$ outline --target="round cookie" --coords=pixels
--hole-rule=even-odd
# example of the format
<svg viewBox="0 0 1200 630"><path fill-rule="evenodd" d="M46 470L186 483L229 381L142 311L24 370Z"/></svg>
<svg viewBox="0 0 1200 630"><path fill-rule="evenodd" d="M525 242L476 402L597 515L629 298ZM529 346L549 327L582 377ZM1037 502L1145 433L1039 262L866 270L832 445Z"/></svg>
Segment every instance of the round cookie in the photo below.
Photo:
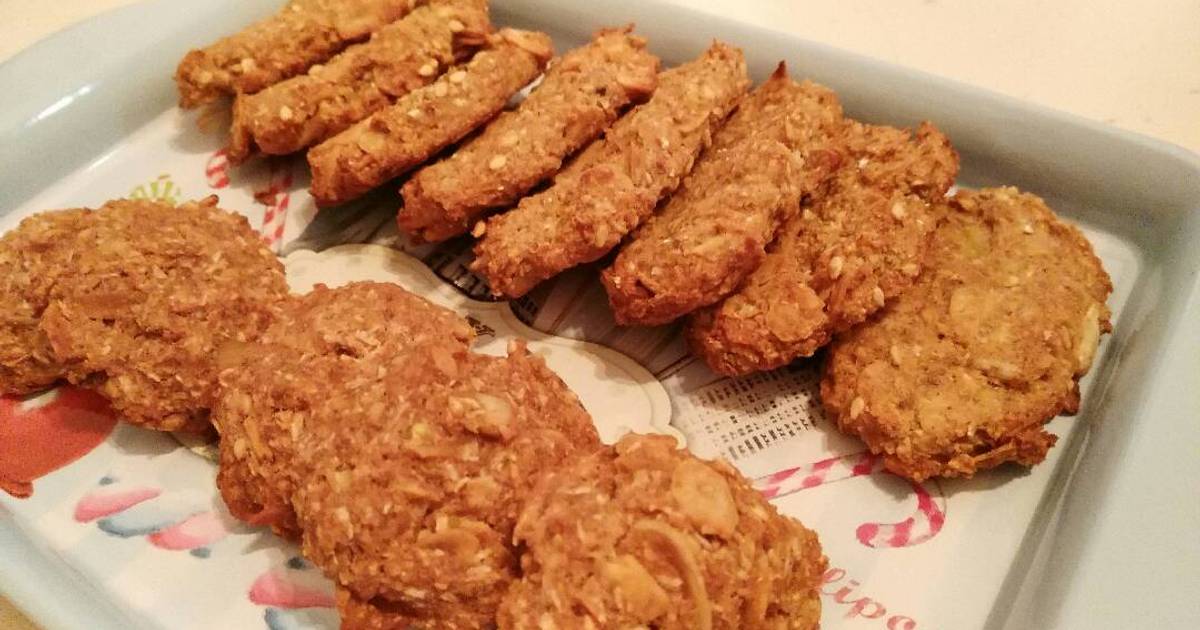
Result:
<svg viewBox="0 0 1200 630"><path fill-rule="evenodd" d="M276 319L257 343L228 345L221 352L220 388L212 419L221 436L217 484L231 513L243 521L268 526L289 539L300 537L291 502L299 474L294 457L296 440L321 435L324 404L340 404L338 395L353 395L352 384L359 378L374 377L381 363L394 354L419 345L445 345L450 351L468 348L474 332L463 318L391 283L359 282L332 289L320 284L305 296L293 297L280 305Z"/></svg>
<svg viewBox="0 0 1200 630"><path fill-rule="evenodd" d="M1089 370L1100 336L1111 329L1106 301L1112 283L1082 233L1057 219L1041 199L1012 188L960 191L948 206L927 253L926 269L915 285L875 318L836 340L829 350L820 392L826 410L844 432L861 437L892 472L918 481L935 476L966 476L1011 460L1029 466L1042 461L1055 440L1042 426L1059 413L1076 413L1080 400L1078 380Z"/></svg>
<svg viewBox="0 0 1200 630"><path fill-rule="evenodd" d="M49 340L40 327L41 316L50 301L59 278L75 271L72 261L76 238L92 220L92 212L86 209L72 209L40 213L24 219L17 227L0 237L0 395L24 395L47 388L64 377L66 368L54 353Z"/></svg>
<svg viewBox="0 0 1200 630"><path fill-rule="evenodd" d="M294 498L305 555L350 593L347 604L365 604L379 612L419 619L429 628L480 628L491 622L501 597L517 573L511 534L521 503L542 474L600 446L592 421L574 395L542 361L514 343L506 359L474 354L462 349L450 352L444 347L420 347L381 361L375 374L330 392L324 422L335 429L324 439L303 441L298 447L299 468L307 472Z"/></svg>
<svg viewBox="0 0 1200 630"><path fill-rule="evenodd" d="M518 522L514 539L527 549L522 558L523 577L508 591L496 620L502 630L554 628L657 628L661 630L764 629L812 630L818 627L821 607L818 588L827 565L816 535L794 520L780 515L740 474L723 462L706 462L677 449L672 437L629 435L616 444L546 478L528 502Z"/></svg>
<svg viewBox="0 0 1200 630"><path fill-rule="evenodd" d="M215 351L227 342L255 339L270 322L273 305L288 293L280 262L265 246L244 217L216 208L217 197L211 197L177 206L149 200L116 200L88 214L70 242L65 271L59 274L39 323L57 358L65 364L68 380L99 391L128 422L159 430L205 431L216 388Z"/></svg>

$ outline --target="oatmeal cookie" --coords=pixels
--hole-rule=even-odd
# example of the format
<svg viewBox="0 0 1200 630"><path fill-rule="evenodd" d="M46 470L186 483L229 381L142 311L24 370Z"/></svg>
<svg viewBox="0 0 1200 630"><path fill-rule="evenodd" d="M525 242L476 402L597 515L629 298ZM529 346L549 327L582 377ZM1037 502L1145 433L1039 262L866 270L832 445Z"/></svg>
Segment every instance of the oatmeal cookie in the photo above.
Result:
<svg viewBox="0 0 1200 630"><path fill-rule="evenodd" d="M326 409L332 432L321 440L305 440L298 450L300 467L307 472L294 498L305 554L358 601L381 611L404 611L434 627L482 627L493 619L499 600L517 573L511 535L521 504L542 473L555 469L600 446L593 424L576 397L551 370L519 344L511 345L506 359L438 348L420 348L379 364L377 372L357 380Z"/></svg>
<svg viewBox="0 0 1200 630"><path fill-rule="evenodd" d="M48 305L59 278L74 272L72 260L77 252L76 239L92 221L92 211L85 209L72 209L38 213L23 220L17 227L0 237L0 395L24 395L47 388L65 376L66 367L56 355L40 325L42 314Z"/></svg>
<svg viewBox="0 0 1200 630"><path fill-rule="evenodd" d="M229 341L252 341L269 325L275 304L288 294L281 265L242 216L217 209L215 196L178 206L147 200L114 200L94 211L72 211L73 235L62 234L56 267L42 270L52 282L37 323L63 372L59 376L103 394L122 417L133 424L161 430L206 431L216 388L215 350ZM33 336L34 354L44 351L42 336ZM55 256L53 248L41 251L40 265ZM34 282L34 293L47 285Z"/></svg>
<svg viewBox="0 0 1200 630"><path fill-rule="evenodd" d="M279 12L209 46L188 52L179 65L175 75L182 108L194 108L227 95L255 93L277 82L302 73L315 64L323 62L351 44L366 38L374 31L410 12L418 2L414 0L290 0Z"/></svg>
<svg viewBox="0 0 1200 630"><path fill-rule="evenodd" d="M494 627L486 616L480 615L473 607L457 610L448 608L440 616L432 617L424 616L408 607L403 603L377 598L367 601L359 599L347 589L338 586L335 593L338 610L341 618L341 630L477 630Z"/></svg>
<svg viewBox="0 0 1200 630"><path fill-rule="evenodd" d="M319 285L306 295L292 298L280 307L277 319L255 344L231 344L221 350L220 391L211 418L221 436L217 485L231 513L243 521L268 526L287 538L298 539L299 532L291 502L301 472L295 461L296 442L302 439L319 439L328 428L323 422L326 405L339 405L341 396L353 396L356 380L374 376L385 357L419 346L443 346L452 351L468 348L474 333L464 318L390 283L359 282L332 289Z"/></svg>
<svg viewBox="0 0 1200 630"><path fill-rule="evenodd" d="M458 141L499 114L512 96L537 77L554 54L550 37L542 33L504 28L491 37L490 47L476 54L468 63L452 68L435 82L404 95L392 105L380 110L337 135L310 149L307 157L312 173L311 194L321 206L335 205L354 199L423 163L448 146Z"/></svg>
<svg viewBox="0 0 1200 630"><path fill-rule="evenodd" d="M736 292L720 303L694 313L685 331L692 349L716 372L731 376L772 369L813 354L836 334L855 326L906 290L921 271L922 262L936 219L933 204L944 197L958 173L958 157L946 137L927 122L914 133L895 128L851 122L846 131L848 158L823 193L814 196L780 230L765 259Z"/></svg>
<svg viewBox="0 0 1200 630"><path fill-rule="evenodd" d="M272 155L290 154L326 140L413 90L431 83L450 66L471 56L485 41L491 29L486 0L431 0L430 4L418 8L403 19L380 29L368 42L351 46L325 64L313 66L307 73L278 83L254 94L239 94L234 102L229 158L234 163L242 162L256 152Z"/></svg>
<svg viewBox="0 0 1200 630"><path fill-rule="evenodd" d="M661 73L653 97L620 119L560 172L547 190L523 199L515 209L494 217L475 229L480 239L471 269L486 278L494 295L517 299L542 281L568 269L603 257L652 213L660 200L675 190L713 134L747 90L750 82L741 50L716 41L700 58Z"/></svg>
<svg viewBox="0 0 1200 630"><path fill-rule="evenodd" d="M560 170L565 159L593 140L617 118L627 104L645 100L656 86L659 59L647 51L645 39L632 35L632 28L600 30L590 43L553 60L540 83L515 111L503 113L477 136L447 159L419 170L403 187L404 205L398 216L399 227L428 241L441 241L468 231L473 223L490 209L509 205Z"/></svg>
<svg viewBox="0 0 1200 630"><path fill-rule="evenodd" d="M1078 381L1090 368L1100 336L1112 329L1106 300L1113 287L1086 238L1074 227L1059 220L1041 199L1011 187L960 192L950 203L932 239L925 270L914 286L876 317L832 343L821 384L821 397L826 410L844 432L861 437L891 471L917 481L936 476L965 476L1012 460L1028 467L1043 460L1056 438L1042 427L1057 414L1077 412L1080 400Z"/></svg>
<svg viewBox="0 0 1200 630"><path fill-rule="evenodd" d="M843 121L841 106L832 90L806 81L800 84L790 79L782 63L772 77L744 99L672 197L632 236L602 277L616 321L620 324L659 325L716 302L737 289L745 277L760 265L781 224L799 211L800 200L816 191L837 168L845 151L841 141Z"/></svg>
<svg viewBox="0 0 1200 630"><path fill-rule="evenodd" d="M522 577L507 593L497 618L500 629L581 628L655 628L666 630L754 629L759 628L814 630L820 618L819 585L827 564L815 533L779 513L739 473L723 462L707 462L678 449L669 436L631 436L547 477L530 498L518 522L514 539L527 550L522 558Z"/></svg>

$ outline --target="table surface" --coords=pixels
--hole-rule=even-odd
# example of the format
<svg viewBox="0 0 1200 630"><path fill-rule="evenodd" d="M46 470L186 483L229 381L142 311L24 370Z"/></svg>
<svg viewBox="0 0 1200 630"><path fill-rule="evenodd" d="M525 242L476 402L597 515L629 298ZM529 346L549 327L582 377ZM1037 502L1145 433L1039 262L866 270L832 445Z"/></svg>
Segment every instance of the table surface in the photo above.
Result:
<svg viewBox="0 0 1200 630"><path fill-rule="evenodd" d="M713 13L717 13L976 85L1173 142L1200 153L1200 40L1195 29L1200 23L1200 3L1195 0L1160 0L1150 3L1098 0L849 0L827 3L808 0L669 0ZM129 4L137 0L0 0L0 62L55 31L109 9ZM0 597L0 629L30 630L35 627Z"/></svg>

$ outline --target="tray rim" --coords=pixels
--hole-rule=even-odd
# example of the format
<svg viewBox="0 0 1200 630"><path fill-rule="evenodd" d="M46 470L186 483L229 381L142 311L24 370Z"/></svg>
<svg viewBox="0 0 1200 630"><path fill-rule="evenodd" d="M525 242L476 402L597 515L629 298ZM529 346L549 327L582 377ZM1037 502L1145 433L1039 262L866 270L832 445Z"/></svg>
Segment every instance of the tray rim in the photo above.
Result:
<svg viewBox="0 0 1200 630"><path fill-rule="evenodd" d="M1032 115L1055 122L1100 139L1155 153L1162 159L1174 161L1181 171L1200 183L1200 155L1172 143L948 79L913 70L779 32L729 21L725 18L651 0L637 4L685 21L734 24L742 33L760 33L790 40L807 51L820 51L854 65L915 80L938 89L969 94L1001 110ZM31 70L48 77L47 67L87 51L104 49L107 35L147 20L175 18L177 28L185 15L204 14L203 24L216 21L242 22L269 11L274 4L268 0L249 2L201 2L190 0L182 8L179 0L150 0L105 12L43 39L0 65L0 86L29 79ZM114 610L106 611L107 622L97 618L101 611L88 605L98 598L89 586L74 578L72 597L55 591L63 587L53 571L53 553L31 547L5 550L6 562L0 562L0 591L47 628L96 627L101 621L112 627L127 627L128 621ZM1161 351L1148 361L1150 368L1174 367L1163 381L1140 387L1138 410L1179 407L1179 393L1200 390L1200 380L1184 355L1200 344L1200 267L1197 256L1189 256L1180 273L1190 280L1165 316L1167 321L1158 339L1151 340ZM59 79L36 82L16 95L10 90L0 111L0 141L15 138L44 120L26 116L32 112L46 112L62 101L61 88L74 76L92 89L67 93L83 97L92 92L111 91L130 87L117 81L90 83L82 66L68 66ZM1131 237L1141 249L1160 243L1177 250L1188 234L1200 234L1200 193L1189 197L1181 216L1160 218L1153 227L1175 231L1147 242L1148 234ZM8 187L12 176L5 175L0 190L0 216L7 213L41 190L39 185ZM161 44L167 35L133 28L133 37L122 38L129 47L126 57ZM54 169L57 173L72 172L96 155L104 155L109 145L93 141L78 152L76 162ZM1163 603L1192 594L1200 580L1181 582L1159 594ZM5 549L24 534L8 519L0 518L0 549ZM543 4L545 0L496 1L496 9L521 11ZM46 116L60 121L80 108L70 100ZM160 105L174 96L153 95L146 104L151 116L161 111ZM1142 275L1162 276L1162 270L1147 266L1136 281L1142 285ZM1163 392L1176 394L1164 405L1149 394ZM633 3L620 0L608 4L618 10ZM124 58L107 64L110 69L130 62ZM1193 443L1200 432L1194 429L1185 443ZM1109 485L1121 480L1109 470ZM134 122L133 129L146 122L147 116ZM36 565L33 577L22 569ZM1189 480L1200 483L1200 474ZM12 188L22 191L10 197ZM173 67L174 57L165 61Z"/></svg>

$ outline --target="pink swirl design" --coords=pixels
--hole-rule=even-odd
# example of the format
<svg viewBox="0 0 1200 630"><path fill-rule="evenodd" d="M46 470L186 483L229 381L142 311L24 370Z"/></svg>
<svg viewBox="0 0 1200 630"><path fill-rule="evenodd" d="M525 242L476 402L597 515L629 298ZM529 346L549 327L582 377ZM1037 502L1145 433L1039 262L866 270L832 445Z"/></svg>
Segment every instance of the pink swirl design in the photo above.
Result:
<svg viewBox="0 0 1200 630"><path fill-rule="evenodd" d="M282 608L309 608L316 607L331 608L335 606L335 600L327 585L315 583L305 579L304 569L294 569L289 566L269 570L260 575L251 586L248 594L249 600L258 605ZM307 567L307 563L299 562L288 563L300 567Z"/></svg>
<svg viewBox="0 0 1200 630"><path fill-rule="evenodd" d="M216 189L220 189L229 186L230 180L228 172L230 167L227 155L227 149L220 149L212 154L207 160L205 168L205 173L207 182L210 187Z"/></svg>
<svg viewBox="0 0 1200 630"><path fill-rule="evenodd" d="M74 513L74 519L80 523L89 523L97 519L109 516L126 510L145 501L158 497L161 493L161 489L149 487L140 487L123 489L107 492L102 489L87 494L77 503Z"/></svg>
<svg viewBox="0 0 1200 630"><path fill-rule="evenodd" d="M936 537L946 522L945 500L939 485L936 499L922 484L910 482L918 501L911 515L897 523L867 522L856 528L856 537L861 544L873 548L898 548L918 545ZM860 453L825 459L811 464L783 470L756 480L753 485L769 499L774 499L807 489L851 478L884 472L882 458L869 452Z"/></svg>
<svg viewBox="0 0 1200 630"><path fill-rule="evenodd" d="M309 563L299 556L294 556L283 565L267 570L254 581L248 593L249 600L254 604L265 607L264 619L268 630L298 630L322 627L337 627L339 623L331 583Z"/></svg>
<svg viewBox="0 0 1200 630"><path fill-rule="evenodd" d="M191 516L179 522L147 535L148 542L156 547L167 550L191 550L209 546L222 539L229 533L219 518L212 512L203 512Z"/></svg>
<svg viewBox="0 0 1200 630"><path fill-rule="evenodd" d="M76 504L73 517L76 522L95 525L109 535L122 538L143 537L153 547L168 551L185 551L198 558L210 558L218 544L232 533L230 524L214 511L206 509L191 496L170 494L157 487L123 483L110 474L99 479L99 485L84 495ZM302 558L296 555L285 563L259 574L245 594L252 604L264 608L264 621L268 630L297 630L316 627L334 627L337 623L336 603L329 580Z"/></svg>
<svg viewBox="0 0 1200 630"><path fill-rule="evenodd" d="M186 551L199 558L210 557L215 544L225 539L231 532L229 525L203 503L193 498L164 493L161 487L123 483L107 474L99 482L99 486L88 492L76 502L73 518L77 523L94 523L102 531L112 536L123 538L144 537L149 544L157 548L170 551Z"/></svg>

